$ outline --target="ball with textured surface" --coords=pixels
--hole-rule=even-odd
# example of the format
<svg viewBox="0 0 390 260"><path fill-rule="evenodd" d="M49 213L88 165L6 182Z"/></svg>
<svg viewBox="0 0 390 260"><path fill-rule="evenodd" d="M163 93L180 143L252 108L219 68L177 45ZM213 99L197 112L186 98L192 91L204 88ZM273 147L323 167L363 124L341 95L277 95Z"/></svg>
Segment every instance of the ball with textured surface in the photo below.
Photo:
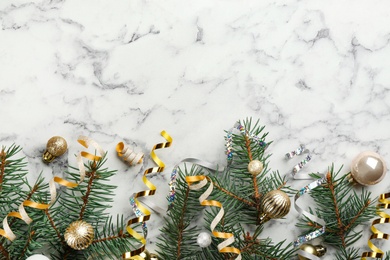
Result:
<svg viewBox="0 0 390 260"><path fill-rule="evenodd" d="M66 152L67 148L67 143L65 139L63 137L59 136L55 136L51 138L50 138L47 143L46 150L43 155L42 158L44 162L49 163L55 159L57 157L62 155Z"/></svg>
<svg viewBox="0 0 390 260"><path fill-rule="evenodd" d="M260 217L260 223L262 223L272 219L282 218L288 214L291 206L290 198L288 196L285 192L278 190L275 190L268 192L263 198L261 206L262 215Z"/></svg>
<svg viewBox="0 0 390 260"><path fill-rule="evenodd" d="M35 254L33 255L29 256L31 257L26 258L26 260L49 260L51 259L43 255L39 254Z"/></svg>
<svg viewBox="0 0 390 260"><path fill-rule="evenodd" d="M354 158L351 165L351 175L354 181L362 185L373 185L381 181L385 177L386 173L386 164L383 158L378 154L374 152L370 151L366 151L361 153Z"/></svg>
<svg viewBox="0 0 390 260"><path fill-rule="evenodd" d="M252 160L248 165L248 169L249 173L250 173L255 176L262 172L264 167L262 162L258 160Z"/></svg>
<svg viewBox="0 0 390 260"><path fill-rule="evenodd" d="M207 232L203 232L199 233L199 234L197 238L197 242L199 246L205 248L203 247L208 247L211 243L212 240L210 234Z"/></svg>
<svg viewBox="0 0 390 260"><path fill-rule="evenodd" d="M82 220L77 220L79 221L72 222L66 230L64 235L66 243L72 248L76 250L81 250L85 249L89 247L93 241L94 235L94 231L92 226L88 223Z"/></svg>

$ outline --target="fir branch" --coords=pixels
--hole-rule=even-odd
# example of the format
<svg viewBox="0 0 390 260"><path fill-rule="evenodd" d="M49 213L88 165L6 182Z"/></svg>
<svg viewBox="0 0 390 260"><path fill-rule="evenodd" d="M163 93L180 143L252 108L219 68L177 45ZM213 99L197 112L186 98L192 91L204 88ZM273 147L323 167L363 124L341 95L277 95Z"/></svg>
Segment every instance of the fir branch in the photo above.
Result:
<svg viewBox="0 0 390 260"><path fill-rule="evenodd" d="M2 190L3 184L3 180L5 171L5 167L7 163L6 160L6 154L4 150L5 148L3 147L0 153L0 161L1 159L0 166L0 191Z"/></svg>
<svg viewBox="0 0 390 260"><path fill-rule="evenodd" d="M314 199L315 205L315 211L310 206L309 212L323 219L326 223L325 235L322 235L324 242L334 246L338 249L336 255L337 259L357 259L359 250L352 247L355 242L360 239L362 235L362 231L354 231L357 226L362 224L376 216L376 210L375 206L370 198L371 193L366 191L362 188L361 194L358 195L351 184L347 180L347 175L339 176L342 167L336 172L332 164L326 177L326 183L310 191L310 196ZM320 225L303 216L297 226L306 229L305 234L320 228ZM313 175L313 177L319 178L321 176Z"/></svg>
<svg viewBox="0 0 390 260"><path fill-rule="evenodd" d="M59 229L56 225L49 211L49 209L45 209L44 212L46 216L49 221L51 227L52 227L56 234L59 240L64 248L67 246L61 233Z"/></svg>
<svg viewBox="0 0 390 260"><path fill-rule="evenodd" d="M182 211L181 216L179 220L178 227L177 250L177 254L176 252L177 258L178 259L180 259L182 247L183 237L183 232L185 228L184 222L184 218L185 212L187 208L187 205L189 193L190 190L188 186L187 188L184 196L184 204L182 208Z"/></svg>
<svg viewBox="0 0 390 260"><path fill-rule="evenodd" d="M327 180L327 187L330 191L332 198L333 205L335 214L336 215L336 219L338 226L339 231L337 232L340 238L343 248L345 248L346 247L345 240L344 232L345 230L341 219L338 202L336 196L334 183L331 177L331 175L332 174L328 173L326 178Z"/></svg>
<svg viewBox="0 0 390 260"><path fill-rule="evenodd" d="M28 248L32 240L32 238L35 234L35 231L31 231L28 236L28 238L23 249L21 253L20 258L24 258L27 250L28 250Z"/></svg>
<svg viewBox="0 0 390 260"><path fill-rule="evenodd" d="M79 218L81 221L83 218L83 217L88 201L89 197L91 193L91 189L93 184L93 182L96 177L96 161L93 161L91 164L91 171L87 173L87 177L89 177L88 185L87 187L86 194L82 197L83 203L83 204L80 211Z"/></svg>
<svg viewBox="0 0 390 260"><path fill-rule="evenodd" d="M0 250L1 254L6 258L4 259L10 259L9 253L7 249L4 247L2 243L0 243Z"/></svg>
<svg viewBox="0 0 390 260"><path fill-rule="evenodd" d="M215 187L223 192L228 195L235 199L240 201L251 207L256 207L256 204L252 202L238 196L220 186L219 184L213 181L214 187Z"/></svg>

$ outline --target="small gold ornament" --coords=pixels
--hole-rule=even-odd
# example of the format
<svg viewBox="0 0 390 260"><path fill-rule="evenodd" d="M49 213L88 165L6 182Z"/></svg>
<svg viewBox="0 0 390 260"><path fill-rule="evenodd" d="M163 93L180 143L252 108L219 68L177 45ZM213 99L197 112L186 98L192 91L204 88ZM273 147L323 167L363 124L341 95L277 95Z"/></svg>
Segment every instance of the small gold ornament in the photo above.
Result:
<svg viewBox="0 0 390 260"><path fill-rule="evenodd" d="M159 260L159 259L158 255L157 255L153 253L151 253L150 256L150 260Z"/></svg>
<svg viewBox="0 0 390 260"><path fill-rule="evenodd" d="M248 169L249 173L250 173L255 176L262 172L264 167L262 162L258 160L252 160L248 165Z"/></svg>
<svg viewBox="0 0 390 260"><path fill-rule="evenodd" d="M278 190L274 190L269 192L263 197L261 208L262 212L262 214L260 217L260 223L263 223L269 221L270 219L274 219L281 218L287 215L290 209L291 205L290 199L286 193L282 191Z"/></svg>
<svg viewBox="0 0 390 260"><path fill-rule="evenodd" d="M351 172L348 177L350 181L354 181L364 186L373 185L381 181L385 177L386 173L386 164L383 158L378 154L374 152L370 151L366 151L361 153L354 158L351 165Z"/></svg>
<svg viewBox="0 0 390 260"><path fill-rule="evenodd" d="M320 245L302 244L300 247L300 249L306 252L316 256L322 256L326 253L327 249L324 246ZM301 260L310 260L309 258L299 255L298 254L298 259Z"/></svg>
<svg viewBox="0 0 390 260"><path fill-rule="evenodd" d="M55 158L62 155L66 152L67 148L67 144L66 140L62 137L58 136L53 136L55 137L50 138L47 143L46 150L43 155L42 157L44 162L48 163L52 162Z"/></svg>
<svg viewBox="0 0 390 260"><path fill-rule="evenodd" d="M94 231L92 226L88 223L82 220L77 220L79 221L72 222L66 230L64 236L66 243L72 248L76 250L81 250L85 249L89 247L93 241L94 235Z"/></svg>
<svg viewBox="0 0 390 260"><path fill-rule="evenodd" d="M132 259L140 259L137 257L141 257L146 260L151 260L149 251L146 249L143 251L138 255L131 257L129 258Z"/></svg>

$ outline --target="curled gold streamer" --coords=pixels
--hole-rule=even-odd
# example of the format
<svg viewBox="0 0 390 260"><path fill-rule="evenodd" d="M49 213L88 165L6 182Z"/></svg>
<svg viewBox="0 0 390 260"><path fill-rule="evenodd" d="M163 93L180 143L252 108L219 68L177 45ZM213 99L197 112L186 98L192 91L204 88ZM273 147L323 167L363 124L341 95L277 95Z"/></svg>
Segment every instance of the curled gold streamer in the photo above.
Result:
<svg viewBox="0 0 390 260"><path fill-rule="evenodd" d="M384 252L373 244L372 239L384 239L388 240L390 236L390 235L382 232L375 227L375 225L379 224L390 223L390 215L382 211L378 210L376 214L380 216L380 218L376 219L372 222L371 229L372 233L373 233L370 237L368 241L368 244L369 248L373 251L369 252L363 252L362 255L362 259L365 260L367 257L372 258L380 258L382 259L384 255ZM390 193L386 193L379 196L377 208L388 209L390 209L390 201L388 198L390 197Z"/></svg>
<svg viewBox="0 0 390 260"><path fill-rule="evenodd" d="M142 179L144 183L149 189L134 194L133 197L136 204L138 208L143 214L143 216L133 218L128 221L126 229L128 233L141 242L142 246L139 248L130 252L123 253L122 258L127 259L143 260L145 259L138 255L145 250L146 238L130 227L132 224L144 222L149 220L151 214L149 210L139 202L137 198L142 197L151 196L155 194L156 190L156 186L151 182L147 179L146 175L150 173L156 173L161 172L165 169L165 164L158 158L154 151L158 149L170 147L172 143L173 139L166 131L162 131L161 134L168 142L155 144L150 153L152 159L158 167L149 168L145 170L144 174Z"/></svg>
<svg viewBox="0 0 390 260"><path fill-rule="evenodd" d="M38 203L28 200L22 202L19 207L19 212L11 212L7 214L3 221L3 228L5 229L0 229L0 235L6 238L11 241L15 240L16 236L13 232L9 226L8 221L8 217L15 217L23 220L26 224L30 224L33 220L29 217L24 207L25 206L37 209L45 210L49 208L55 202L57 195L56 190L55 183L70 188L76 187L84 180L85 176L85 167L82 159L83 157L93 161L99 161L105 153L103 149L93 140L89 138L81 135L77 141L87 149L89 145L93 145L98 152L99 152L101 156L97 156L84 151L80 152L77 157L77 163L79 167L80 177L79 182L71 182L59 177L55 176L49 182L50 197L51 197L49 204Z"/></svg>
<svg viewBox="0 0 390 260"><path fill-rule="evenodd" d="M224 253L233 253L238 255L236 260L241 260L241 253L239 249L234 247L229 247L234 241L234 237L233 233L230 233L215 231L215 228L220 221L223 217L224 213L223 205L219 201L213 200L206 200L213 191L213 184L212 180L208 177L203 175L197 176L186 176L186 180L191 190L199 190L207 184L209 180L210 184L206 191L199 197L199 201L201 205L206 206L213 206L221 208L218 213L211 223L210 225L210 229L215 237L225 239L224 241L217 245L219 252Z"/></svg>
<svg viewBox="0 0 390 260"><path fill-rule="evenodd" d="M122 142L119 142L116 147L117 155L120 157L131 166L141 163L144 156L144 155L142 152L136 153L127 145Z"/></svg>

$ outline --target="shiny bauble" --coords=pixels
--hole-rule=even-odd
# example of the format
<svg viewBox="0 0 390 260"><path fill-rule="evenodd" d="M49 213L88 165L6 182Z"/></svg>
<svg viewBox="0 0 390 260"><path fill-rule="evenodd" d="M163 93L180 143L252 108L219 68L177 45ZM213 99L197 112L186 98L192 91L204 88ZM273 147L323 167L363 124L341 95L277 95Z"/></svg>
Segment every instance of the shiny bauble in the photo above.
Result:
<svg viewBox="0 0 390 260"><path fill-rule="evenodd" d="M354 158L351 165L351 170L350 177L352 177L354 181L362 185L373 185L381 181L385 177L386 173L386 164L383 158L378 154L374 152L370 151L366 151L361 153Z"/></svg>
<svg viewBox="0 0 390 260"><path fill-rule="evenodd" d="M42 158L45 163L49 163L53 161L56 157L63 155L67 150L67 144L66 140L62 137L58 136L53 136L55 137L50 138L47 143L46 149L42 157Z"/></svg>
<svg viewBox="0 0 390 260"><path fill-rule="evenodd" d="M158 256L159 255L157 255L153 253L151 253L150 256L150 260L160 260Z"/></svg>
<svg viewBox="0 0 390 260"><path fill-rule="evenodd" d="M151 260L151 256L148 250L146 249L141 253L140 252L139 256L146 260Z"/></svg>
<svg viewBox="0 0 390 260"><path fill-rule="evenodd" d="M66 230L64 236L66 243L72 248L76 250L82 250L87 248L92 244L94 236L94 231L92 226L88 223L82 220L77 220L79 221L72 222Z"/></svg>
<svg viewBox="0 0 390 260"><path fill-rule="evenodd" d="M282 191L278 190L274 190L269 192L263 197L261 206L261 210L262 214L260 217L260 223L263 223L271 219L274 219L281 218L287 215L289 212L291 205L290 199L286 193Z"/></svg>
<svg viewBox="0 0 390 260"><path fill-rule="evenodd" d="M324 246L320 245L303 244L300 246L300 250L304 251L310 254L317 256L322 256L326 253L327 249ZM310 260L310 258L305 257L298 254L298 259L303 260Z"/></svg>
<svg viewBox="0 0 390 260"><path fill-rule="evenodd" d="M207 232L203 232L199 233L199 234L197 238L197 242L199 246L203 248L207 247L211 244L212 240L210 234Z"/></svg>
<svg viewBox="0 0 390 260"><path fill-rule="evenodd" d="M250 173L254 176L255 176L262 172L264 167L262 162L258 160L252 160L248 165L248 169L249 173Z"/></svg>
<svg viewBox="0 0 390 260"><path fill-rule="evenodd" d="M51 259L41 254L35 254L33 255L29 256L31 257L26 258L26 260L49 260Z"/></svg>

